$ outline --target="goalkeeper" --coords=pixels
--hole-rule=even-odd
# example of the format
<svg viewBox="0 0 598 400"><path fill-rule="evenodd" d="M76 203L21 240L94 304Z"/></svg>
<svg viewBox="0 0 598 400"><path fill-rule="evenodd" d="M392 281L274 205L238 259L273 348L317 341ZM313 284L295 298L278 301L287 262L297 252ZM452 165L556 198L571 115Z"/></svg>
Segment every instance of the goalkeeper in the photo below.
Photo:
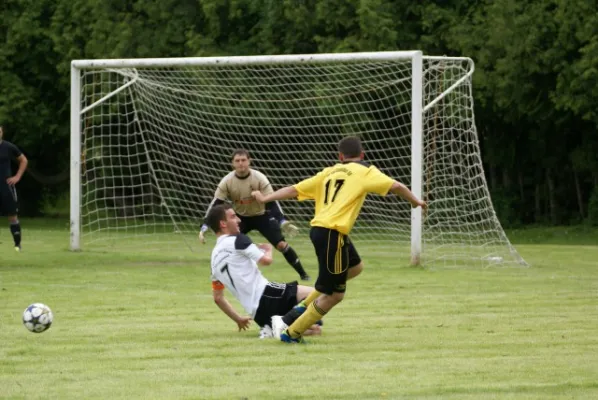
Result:
<svg viewBox="0 0 598 400"><path fill-rule="evenodd" d="M250 160L249 151L242 149L233 151L232 164L234 170L225 176L218 185L213 199L206 213L206 217L213 206L223 203L228 200L232 203L233 208L241 220L240 229L241 233L246 234L253 230L257 230L274 246L281 252L286 260L295 270L303 281L311 279L304 269L295 250L287 243L282 233L283 229L289 236L293 236L298 230L295 226L285 219L282 210L277 202L271 202L265 205L256 201L251 195L252 191L257 190L267 194L274 192L267 177L260 172L250 168ZM208 226L204 223L201 228L199 238L201 242L205 244L205 236Z"/></svg>

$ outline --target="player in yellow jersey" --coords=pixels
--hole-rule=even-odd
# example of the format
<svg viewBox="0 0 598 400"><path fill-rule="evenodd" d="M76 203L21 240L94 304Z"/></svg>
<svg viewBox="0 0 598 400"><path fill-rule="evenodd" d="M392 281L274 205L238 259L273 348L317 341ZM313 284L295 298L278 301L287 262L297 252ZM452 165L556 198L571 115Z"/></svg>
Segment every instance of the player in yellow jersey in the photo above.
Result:
<svg viewBox="0 0 598 400"><path fill-rule="evenodd" d="M391 192L409 201L413 207L427 208L427 204L418 198L404 185L389 177L373 166L369 165L363 161L364 155L360 139L356 137L346 137L339 142L339 157L341 162L331 167L326 168L316 175L293 186L288 186L266 196L258 190L251 193L257 200L263 203L297 197L299 201L308 200L315 200L315 215L311 222L310 238L314 246L319 265L319 273L314 290L304 301L306 311L286 328L290 322L278 316L272 318L273 330L275 335L285 342L298 342L302 340L302 334L336 305L342 301L346 290L346 282L349 269L358 268L349 276L356 276L363 267L360 257L348 236L358 216L367 194L372 193L384 196Z"/></svg>

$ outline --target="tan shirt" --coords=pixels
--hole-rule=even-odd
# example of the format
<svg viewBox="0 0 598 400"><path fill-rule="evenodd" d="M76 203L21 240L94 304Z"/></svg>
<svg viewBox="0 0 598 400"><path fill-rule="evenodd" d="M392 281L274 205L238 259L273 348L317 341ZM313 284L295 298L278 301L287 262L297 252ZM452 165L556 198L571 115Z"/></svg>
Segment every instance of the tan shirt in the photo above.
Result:
<svg viewBox="0 0 598 400"><path fill-rule="evenodd" d="M215 194L215 198L222 200L230 200L236 213L242 216L252 216L263 215L265 212L265 205L258 202L250 195L252 191L258 190L267 195L274 192L267 177L262 173L256 170L250 169L250 174L244 179L238 178L233 171L225 176L218 185Z"/></svg>

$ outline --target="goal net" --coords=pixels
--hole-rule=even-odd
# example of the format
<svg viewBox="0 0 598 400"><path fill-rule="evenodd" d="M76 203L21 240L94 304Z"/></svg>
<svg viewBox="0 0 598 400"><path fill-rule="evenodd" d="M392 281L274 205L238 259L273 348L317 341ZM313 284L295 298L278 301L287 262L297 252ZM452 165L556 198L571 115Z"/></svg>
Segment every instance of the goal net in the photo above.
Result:
<svg viewBox="0 0 598 400"><path fill-rule="evenodd" d="M473 62L466 58L422 57L420 52L379 53L212 58L74 61L72 65L72 101L71 249L102 247L160 248L187 247L198 251L197 233L219 180L231 170L231 152L238 147L251 151L252 167L267 174L275 189L304 180L337 160L337 143L343 136L356 135L363 139L367 161L410 187L430 204L426 216L395 196L369 196L351 236L361 250L400 255L426 265L496 264L503 265L524 263L508 240L495 214L485 181L473 112L472 84ZM305 239L314 208L311 202L286 201L281 204L287 217L302 228L301 235Z"/></svg>

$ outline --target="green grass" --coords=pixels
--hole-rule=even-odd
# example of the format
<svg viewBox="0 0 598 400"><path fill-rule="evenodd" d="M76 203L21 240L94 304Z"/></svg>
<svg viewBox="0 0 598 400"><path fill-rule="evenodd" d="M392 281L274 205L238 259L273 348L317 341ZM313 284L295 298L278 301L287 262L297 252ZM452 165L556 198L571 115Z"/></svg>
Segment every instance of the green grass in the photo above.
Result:
<svg viewBox="0 0 598 400"><path fill-rule="evenodd" d="M0 398L105 399L401 399L598 399L598 251L596 230L571 228L519 230L510 235L518 250L534 267L430 270L408 267L408 257L395 258L376 254L360 247L367 270L350 284L345 301L327 316L323 335L304 346L257 340L257 327L238 334L235 326L212 302L209 275L209 243L198 255L182 249L153 247L137 253L87 251L79 253L67 252L68 234L66 221L24 221L24 253L13 253L8 228L0 233ZM32 302L44 302L53 309L56 321L50 330L42 334L31 334L21 325L21 311ZM279 255L274 265L263 269L270 280L289 281L296 276ZM306 241L294 241L309 271L315 275L314 253Z"/></svg>

